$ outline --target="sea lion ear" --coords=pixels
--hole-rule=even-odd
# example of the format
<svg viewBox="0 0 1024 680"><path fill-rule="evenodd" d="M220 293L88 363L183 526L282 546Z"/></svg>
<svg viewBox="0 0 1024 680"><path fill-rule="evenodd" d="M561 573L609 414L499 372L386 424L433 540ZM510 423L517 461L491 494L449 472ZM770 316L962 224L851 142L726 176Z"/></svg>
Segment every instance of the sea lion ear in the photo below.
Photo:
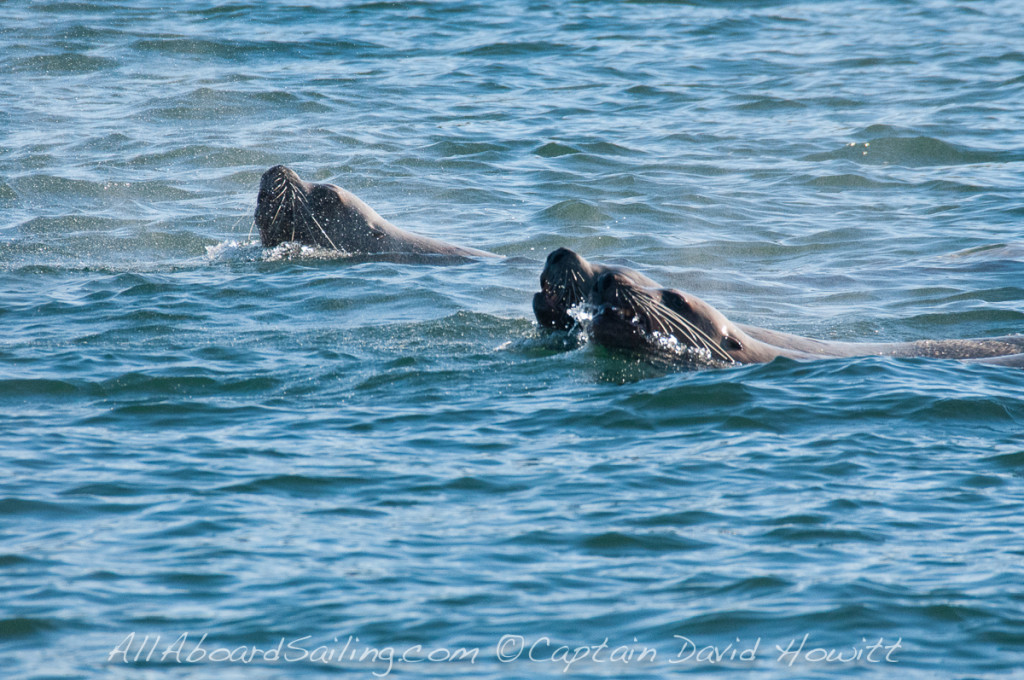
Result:
<svg viewBox="0 0 1024 680"><path fill-rule="evenodd" d="M720 344L722 348L728 351L739 351L743 350L743 346L740 341L728 335L724 335Z"/></svg>

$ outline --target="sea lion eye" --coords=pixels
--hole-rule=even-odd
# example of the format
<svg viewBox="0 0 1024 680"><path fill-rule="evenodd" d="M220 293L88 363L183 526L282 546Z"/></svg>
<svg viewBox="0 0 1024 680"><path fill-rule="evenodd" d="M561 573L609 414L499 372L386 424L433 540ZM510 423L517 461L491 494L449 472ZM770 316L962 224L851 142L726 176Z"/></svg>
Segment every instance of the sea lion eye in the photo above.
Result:
<svg viewBox="0 0 1024 680"><path fill-rule="evenodd" d="M664 304L670 308L678 312L688 312L692 310L689 304L682 295L675 291L668 290L663 293L662 299Z"/></svg>

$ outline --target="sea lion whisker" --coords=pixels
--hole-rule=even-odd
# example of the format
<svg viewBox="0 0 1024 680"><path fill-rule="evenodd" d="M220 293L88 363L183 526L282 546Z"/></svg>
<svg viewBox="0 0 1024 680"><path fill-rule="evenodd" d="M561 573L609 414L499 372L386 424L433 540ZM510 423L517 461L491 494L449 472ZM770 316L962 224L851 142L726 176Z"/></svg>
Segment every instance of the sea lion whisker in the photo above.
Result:
<svg viewBox="0 0 1024 680"><path fill-rule="evenodd" d="M716 343L706 333L696 326L667 307L662 306L659 311L664 312L666 317L677 324L682 324L691 331L694 344L703 347L719 358L729 362L733 361L732 357Z"/></svg>
<svg viewBox="0 0 1024 680"><path fill-rule="evenodd" d="M694 345L705 348L713 352L718 349L712 339L698 327L671 309L664 305L658 303L655 317L658 318L658 315L665 318L666 322L672 327L683 332Z"/></svg>
<svg viewBox="0 0 1024 680"><path fill-rule="evenodd" d="M296 230L297 228L297 221L295 218L295 205L296 201L293 193L290 199L292 214L293 214L292 221L292 231L291 236L289 240L293 242L295 241Z"/></svg>
<svg viewBox="0 0 1024 680"><path fill-rule="evenodd" d="M329 236L326 230L317 219L310 206L306 197L299 195L299 205L305 212L308 218L314 223L334 249L340 251L340 250Z"/></svg>
<svg viewBox="0 0 1024 680"><path fill-rule="evenodd" d="M573 272L573 288L574 294L578 302L582 302L585 301L587 296L583 292L587 283L586 279L578 272Z"/></svg>
<svg viewBox="0 0 1024 680"><path fill-rule="evenodd" d="M587 282L585 278L581 273L577 271L571 272L574 289L579 297L582 297L582 291Z"/></svg>
<svg viewBox="0 0 1024 680"><path fill-rule="evenodd" d="M229 231L233 234L237 229L241 222L248 217L251 223L249 233L247 238L251 238L252 230L255 224L255 220L252 216L252 210L250 210L245 213L241 214L233 223Z"/></svg>
<svg viewBox="0 0 1024 680"><path fill-rule="evenodd" d="M732 362L732 358L701 329L671 309L646 295L641 295L633 291L627 291L623 296L634 308L638 308L646 314L649 320L662 321L662 325L667 327L671 336L673 331L678 333L696 348L703 349L725 361Z"/></svg>
<svg viewBox="0 0 1024 680"><path fill-rule="evenodd" d="M254 208L259 203L258 198L254 201L247 201L247 208L244 212L240 214L232 224L229 231L235 233L242 221L247 218L250 220L250 228L246 239L251 239L253 228L255 227Z"/></svg>
<svg viewBox="0 0 1024 680"><path fill-rule="evenodd" d="M569 301L572 290L572 281L564 280L553 287L553 292L555 293L555 297L563 304Z"/></svg>
<svg viewBox="0 0 1024 680"><path fill-rule="evenodd" d="M567 307L573 306L571 296L575 295L575 282L573 281L571 272L566 272L557 282L550 279L546 279L542 281L542 288L544 288L548 296L562 306Z"/></svg>
<svg viewBox="0 0 1024 680"><path fill-rule="evenodd" d="M271 219L269 225L271 229L276 226L277 221L286 202L281 201L278 206L277 210L274 215Z"/></svg>
<svg viewBox="0 0 1024 680"><path fill-rule="evenodd" d="M588 281L576 272L572 283L572 297L571 306L583 306L585 307L590 305L590 296L591 290L589 290Z"/></svg>
<svg viewBox="0 0 1024 680"><path fill-rule="evenodd" d="M666 310L660 305L656 306L653 300L647 299L634 301L634 307L646 314L648 319L658 323L671 337L676 332L690 344L696 347L700 347L704 344L694 331L693 325ZM653 332L660 330L652 327Z"/></svg>
<svg viewBox="0 0 1024 680"><path fill-rule="evenodd" d="M723 353L698 329L684 320L680 320L669 317L667 323L671 329L686 336L687 339L692 346L698 349L702 349L721 357Z"/></svg>
<svg viewBox="0 0 1024 680"><path fill-rule="evenodd" d="M574 306L580 302L583 298L582 290L580 286L581 282L574 277L567 282L566 291L571 293L572 301L572 306Z"/></svg>
<svg viewBox="0 0 1024 680"><path fill-rule="evenodd" d="M318 228L330 244L334 250L341 251L333 241L330 237L325 229L316 218L310 210L308 215L311 220Z"/></svg>

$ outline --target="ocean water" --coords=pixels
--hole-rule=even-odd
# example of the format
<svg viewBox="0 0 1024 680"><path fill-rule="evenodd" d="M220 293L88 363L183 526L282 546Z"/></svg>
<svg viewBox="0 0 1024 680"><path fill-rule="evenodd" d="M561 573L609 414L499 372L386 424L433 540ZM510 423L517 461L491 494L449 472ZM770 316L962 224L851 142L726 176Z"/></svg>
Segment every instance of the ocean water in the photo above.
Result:
<svg viewBox="0 0 1024 680"><path fill-rule="evenodd" d="M595 261L625 264L713 303L736 321L827 339L872 341L988 336L1024 332L1024 3L1007 1L621 2L607 1L271 2L0 1L0 666L3 678L522 678L526 677L979 678L1021 677L1024 660L1024 371L949 361L861 358L689 372L662 371L537 328L529 304L547 251L566 245ZM251 230L259 175L277 162L353 191L400 228L505 255L455 266L373 262L289 247L264 252Z"/></svg>

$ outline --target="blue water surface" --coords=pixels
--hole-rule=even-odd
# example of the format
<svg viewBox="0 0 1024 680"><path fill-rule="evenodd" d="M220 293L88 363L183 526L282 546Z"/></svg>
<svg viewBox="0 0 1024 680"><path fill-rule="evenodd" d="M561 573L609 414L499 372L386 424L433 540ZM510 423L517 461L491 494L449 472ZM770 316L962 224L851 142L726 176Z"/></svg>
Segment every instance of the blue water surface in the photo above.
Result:
<svg viewBox="0 0 1024 680"><path fill-rule="evenodd" d="M9 0L0 4L0 661L3 678L524 678L529 677L1018 678L1024 665L1024 370L949 361L864 358L669 372L537 328L529 305L546 253L565 245L596 261L624 264L709 301L737 321L825 339L867 341L990 336L1024 332L1024 5L1017 1L614 2L610 1L201 2ZM251 226L260 173L276 163L353 191L400 228L505 255L455 266L367 261L293 247L262 250Z"/></svg>

